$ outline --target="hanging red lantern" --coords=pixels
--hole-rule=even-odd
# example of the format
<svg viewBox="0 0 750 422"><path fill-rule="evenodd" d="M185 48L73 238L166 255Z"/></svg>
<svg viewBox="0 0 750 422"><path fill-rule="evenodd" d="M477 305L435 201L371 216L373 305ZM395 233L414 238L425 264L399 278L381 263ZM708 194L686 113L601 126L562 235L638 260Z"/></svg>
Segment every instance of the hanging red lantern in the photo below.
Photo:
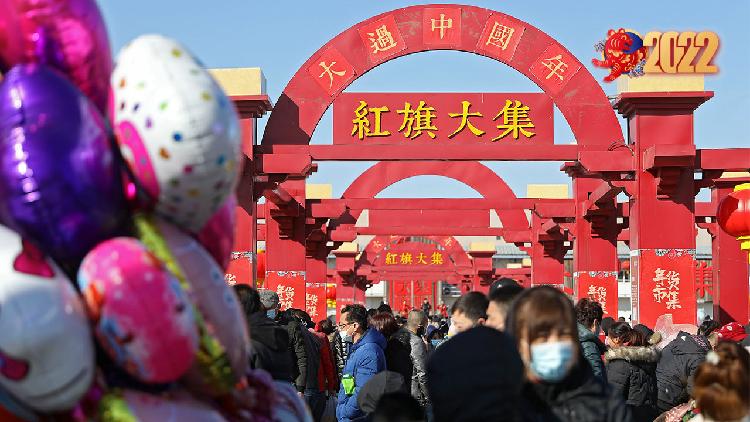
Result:
<svg viewBox="0 0 750 422"><path fill-rule="evenodd" d="M330 283L329 282L326 286L326 299L329 300L336 300L336 284Z"/></svg>
<svg viewBox="0 0 750 422"><path fill-rule="evenodd" d="M736 186L733 192L723 199L718 206L717 215L717 219L720 227L727 233L738 238L738 240L745 242L750 240L750 183L745 183Z"/></svg>
<svg viewBox="0 0 750 422"><path fill-rule="evenodd" d="M265 251L259 251L256 255L256 287L262 287L264 284L266 268L266 258Z"/></svg>

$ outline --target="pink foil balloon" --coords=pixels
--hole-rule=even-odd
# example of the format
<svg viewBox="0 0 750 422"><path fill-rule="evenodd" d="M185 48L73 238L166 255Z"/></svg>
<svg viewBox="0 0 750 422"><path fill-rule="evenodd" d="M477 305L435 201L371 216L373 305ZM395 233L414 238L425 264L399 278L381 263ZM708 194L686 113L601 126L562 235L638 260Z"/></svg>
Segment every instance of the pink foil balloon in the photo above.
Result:
<svg viewBox="0 0 750 422"><path fill-rule="evenodd" d="M165 383L177 380L192 366L196 354L198 338L191 306L177 279L136 239L121 237L103 242L93 249L82 262L78 276L79 287L83 294L94 324L96 336L103 348L118 365L138 380L149 383Z"/></svg>
<svg viewBox="0 0 750 422"><path fill-rule="evenodd" d="M98 108L100 112L105 113L108 105L109 85L109 78L113 68L113 64L106 27L95 0L0 0L0 72L4 73L14 65L24 63L43 63L62 71Z"/></svg>
<svg viewBox="0 0 750 422"><path fill-rule="evenodd" d="M226 201L224 205L213 215L199 233L197 237L199 241L221 267L225 272L229 264L234 241L234 231L237 201L236 197L233 193Z"/></svg>

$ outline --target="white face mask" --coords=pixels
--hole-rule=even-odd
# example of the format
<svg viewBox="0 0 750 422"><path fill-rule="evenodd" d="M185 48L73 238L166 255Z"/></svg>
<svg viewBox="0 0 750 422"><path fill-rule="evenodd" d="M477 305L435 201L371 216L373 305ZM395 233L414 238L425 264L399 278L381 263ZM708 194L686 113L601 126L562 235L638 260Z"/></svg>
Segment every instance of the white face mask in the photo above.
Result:
<svg viewBox="0 0 750 422"><path fill-rule="evenodd" d="M348 331L350 325L347 325L344 329L339 329L339 333L341 338L343 342L353 342L353 336Z"/></svg>

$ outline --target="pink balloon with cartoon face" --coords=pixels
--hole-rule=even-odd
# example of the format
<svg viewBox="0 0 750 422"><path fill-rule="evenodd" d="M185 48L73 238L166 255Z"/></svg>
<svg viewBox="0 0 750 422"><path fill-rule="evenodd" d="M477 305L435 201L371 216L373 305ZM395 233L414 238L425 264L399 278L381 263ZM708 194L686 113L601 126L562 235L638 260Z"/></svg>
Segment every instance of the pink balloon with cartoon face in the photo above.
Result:
<svg viewBox="0 0 750 422"><path fill-rule="evenodd" d="M95 325L96 338L113 360L131 375L141 381L149 383L165 383L177 380L190 368L193 363L197 347L198 336L191 304L175 277L137 239L120 237L105 241L94 248L84 259L78 273L78 282Z"/></svg>
<svg viewBox="0 0 750 422"><path fill-rule="evenodd" d="M117 395L126 405L126 410L134 421L168 421L191 422L225 422L225 418L217 411L211 408L206 404L196 400L184 392L170 393L169 397L156 396L132 390L125 390ZM105 407L100 411L109 412L113 410ZM113 402L104 400L105 406ZM122 412L123 408L118 408L117 412Z"/></svg>
<svg viewBox="0 0 750 422"><path fill-rule="evenodd" d="M224 281L224 272L200 244L190 236L167 222L159 221L159 228L162 235L191 287L189 294L191 301L202 313L209 331L221 344L227 353L233 371L237 378L244 374L247 368L249 349L249 337L245 320L238 300L232 288ZM200 373L195 366L187 375L187 380L191 389L206 394L211 394L211 388L202 382Z"/></svg>

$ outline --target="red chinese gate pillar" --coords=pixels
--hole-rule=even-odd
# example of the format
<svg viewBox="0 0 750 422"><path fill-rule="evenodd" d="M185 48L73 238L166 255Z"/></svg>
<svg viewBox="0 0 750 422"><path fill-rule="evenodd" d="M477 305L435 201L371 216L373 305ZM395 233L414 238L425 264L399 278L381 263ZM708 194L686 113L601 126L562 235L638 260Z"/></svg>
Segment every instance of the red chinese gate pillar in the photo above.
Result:
<svg viewBox="0 0 750 422"><path fill-rule="evenodd" d="M531 229L532 235L532 245L528 250L531 260L531 286L546 285L552 285L561 289L564 285L564 258L566 251L564 245L564 241L550 238L541 228L542 220L537 214L532 213L532 225Z"/></svg>
<svg viewBox="0 0 750 422"><path fill-rule="evenodd" d="M614 198L605 204L590 204L588 200L590 194L602 184L601 180L574 176L573 181L573 186L576 208L574 254L573 272L574 290L577 299L587 297L602 304L606 316L618 317L617 250L617 237L619 231L617 225L617 215Z"/></svg>
<svg viewBox="0 0 750 422"><path fill-rule="evenodd" d="M748 260L747 253L741 249L736 238L728 234L723 230L717 227L712 233L713 297L714 318L725 324L732 321L736 321L744 324L750 320L750 311L748 303L749 292L748 277ZM712 190L712 203L719 204L723 198L733 191L734 186L740 183L748 182L747 178L740 179L717 179Z"/></svg>
<svg viewBox="0 0 750 422"><path fill-rule="evenodd" d="M267 238L266 243L266 281L272 280L280 274L292 271L300 275L302 279L302 288L295 287L295 296L305 297L304 284L306 265L305 234L305 216L304 209L298 204L305 204L305 180L301 178L293 178L279 184L281 188L294 198L295 203L280 206L270 201L265 202L268 210L268 217L266 221ZM268 288L273 288L270 282Z"/></svg>
<svg viewBox="0 0 750 422"><path fill-rule="evenodd" d="M694 263L696 229L695 225L694 170L695 147L693 137L693 111L714 94L707 92L632 93L620 93L615 106L628 120L629 144L633 147L636 158L636 187L630 202L630 234L632 285L632 319L652 327L660 315L672 313L675 323L696 323L696 301Z"/></svg>

